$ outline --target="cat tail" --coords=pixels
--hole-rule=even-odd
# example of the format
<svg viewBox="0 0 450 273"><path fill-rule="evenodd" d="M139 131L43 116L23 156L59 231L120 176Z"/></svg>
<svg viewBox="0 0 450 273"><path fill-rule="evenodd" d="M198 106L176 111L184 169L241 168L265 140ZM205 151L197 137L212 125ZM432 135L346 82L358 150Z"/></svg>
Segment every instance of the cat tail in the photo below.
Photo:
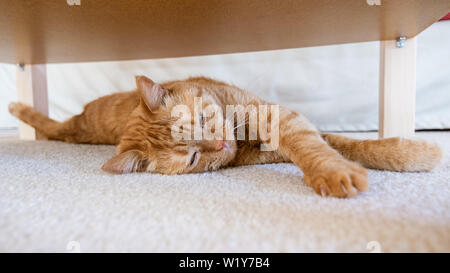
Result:
<svg viewBox="0 0 450 273"><path fill-rule="evenodd" d="M354 139L340 135L332 134L321 134L322 138L333 148L346 158L352 161L358 162L368 168L394 171L405 172L412 172L429 171L439 165L443 157L443 153L440 147L435 143L422 140L417 140L395 137L397 138L391 138L375 140L360 140Z"/></svg>
<svg viewBox="0 0 450 273"><path fill-rule="evenodd" d="M58 122L49 118L41 113L35 110L31 107L19 102L10 103L8 109L11 114L19 119L24 122L33 127L38 131L50 139L59 140L66 140L66 136L68 135L68 131L67 124L65 123Z"/></svg>

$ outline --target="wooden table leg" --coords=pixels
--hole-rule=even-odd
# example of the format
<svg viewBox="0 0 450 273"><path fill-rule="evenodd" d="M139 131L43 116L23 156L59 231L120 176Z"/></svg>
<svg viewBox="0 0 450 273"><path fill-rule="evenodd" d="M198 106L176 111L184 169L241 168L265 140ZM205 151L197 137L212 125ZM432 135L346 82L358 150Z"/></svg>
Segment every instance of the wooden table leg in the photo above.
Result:
<svg viewBox="0 0 450 273"><path fill-rule="evenodd" d="M21 65L17 66L16 76L18 96L19 101L34 107L38 111L48 116L48 100L47 85L46 64L43 65ZM20 139L30 140L41 139L45 139L45 137L40 134L35 132L34 128L20 121L19 128L19 133Z"/></svg>
<svg viewBox="0 0 450 273"><path fill-rule="evenodd" d="M416 82L416 64L417 38L412 38L404 41L403 47L398 47L397 41L382 41L380 45L380 75L379 98L379 137L382 138L394 137L398 136L403 137L413 136L415 129L415 104Z"/></svg>

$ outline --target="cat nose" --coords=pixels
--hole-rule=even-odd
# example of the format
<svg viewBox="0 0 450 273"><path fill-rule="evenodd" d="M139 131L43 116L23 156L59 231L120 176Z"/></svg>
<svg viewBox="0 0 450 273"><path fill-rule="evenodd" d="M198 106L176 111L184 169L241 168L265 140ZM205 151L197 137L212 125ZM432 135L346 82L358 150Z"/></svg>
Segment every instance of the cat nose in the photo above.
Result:
<svg viewBox="0 0 450 273"><path fill-rule="evenodd" d="M218 140L216 143L216 150L220 150L225 149L229 151L230 151L231 148L229 144L223 140Z"/></svg>
<svg viewBox="0 0 450 273"><path fill-rule="evenodd" d="M225 141L221 140L217 140L216 143L216 150L222 150L226 144Z"/></svg>

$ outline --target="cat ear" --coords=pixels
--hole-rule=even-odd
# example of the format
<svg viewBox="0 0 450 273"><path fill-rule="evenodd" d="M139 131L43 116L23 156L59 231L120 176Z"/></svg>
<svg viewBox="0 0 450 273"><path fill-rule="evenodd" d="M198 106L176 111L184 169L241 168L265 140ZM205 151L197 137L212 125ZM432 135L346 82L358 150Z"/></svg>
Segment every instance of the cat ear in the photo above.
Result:
<svg viewBox="0 0 450 273"><path fill-rule="evenodd" d="M143 171L147 168L148 162L144 157L143 152L136 150L130 150L115 156L103 164L102 169L103 170L110 173L119 174L136 172Z"/></svg>
<svg viewBox="0 0 450 273"><path fill-rule="evenodd" d="M152 111L157 109L163 102L164 98L167 94L167 90L161 87L159 84L155 83L150 79L144 76L136 76L136 84L141 94L141 97L144 101L148 108Z"/></svg>

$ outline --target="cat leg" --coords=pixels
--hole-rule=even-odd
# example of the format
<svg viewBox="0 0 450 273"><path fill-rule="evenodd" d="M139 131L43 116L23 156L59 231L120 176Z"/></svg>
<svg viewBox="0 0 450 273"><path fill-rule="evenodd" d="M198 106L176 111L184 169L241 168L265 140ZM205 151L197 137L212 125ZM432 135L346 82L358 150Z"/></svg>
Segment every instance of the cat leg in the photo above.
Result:
<svg viewBox="0 0 450 273"><path fill-rule="evenodd" d="M301 168L304 174L304 179L306 184L312 186L317 193L323 196L329 195L337 197L348 197L356 195L360 191L366 191L368 186L367 179L367 172L363 167L356 163L349 161L327 144L316 130L305 118L294 112L280 107L279 130L279 136L278 151L287 157L294 163Z"/></svg>
<svg viewBox="0 0 450 273"><path fill-rule="evenodd" d="M65 122L61 123L51 119L30 107L22 103L11 103L9 106L9 112L14 116L33 127L38 131L44 135L49 139L54 140L59 140L69 142L77 142L76 136L77 132L75 125L75 119L73 118Z"/></svg>
<svg viewBox="0 0 450 273"><path fill-rule="evenodd" d="M265 116L259 116L258 119L265 120L266 124L259 124L258 138L257 141L263 144L262 148L266 151L273 151L279 153L283 157L288 159L302 169L305 183L314 188L315 192L323 196L348 197L356 195L358 192L367 190L368 185L366 169L357 163L347 160L339 153L324 141L317 130L308 120L292 110L280 106L274 108L267 112ZM245 105L268 105L267 103L257 98L251 97ZM245 127L247 133L251 125L255 126L256 119L250 119ZM250 158L249 162L260 162Z"/></svg>
<svg viewBox="0 0 450 273"><path fill-rule="evenodd" d="M238 148L236 156L234 160L229 164L232 166L238 166L260 164L280 163L287 162L291 162L288 158L276 151L261 151L260 146L248 145L245 144L241 145L238 142Z"/></svg>
<svg viewBox="0 0 450 273"><path fill-rule="evenodd" d="M332 134L321 134L322 138L332 147L335 149L347 159L358 162L368 168L394 171L407 172L430 171L440 164L444 154L438 144L423 140L416 139L398 138L400 137L374 140L360 140L354 139L340 135Z"/></svg>

